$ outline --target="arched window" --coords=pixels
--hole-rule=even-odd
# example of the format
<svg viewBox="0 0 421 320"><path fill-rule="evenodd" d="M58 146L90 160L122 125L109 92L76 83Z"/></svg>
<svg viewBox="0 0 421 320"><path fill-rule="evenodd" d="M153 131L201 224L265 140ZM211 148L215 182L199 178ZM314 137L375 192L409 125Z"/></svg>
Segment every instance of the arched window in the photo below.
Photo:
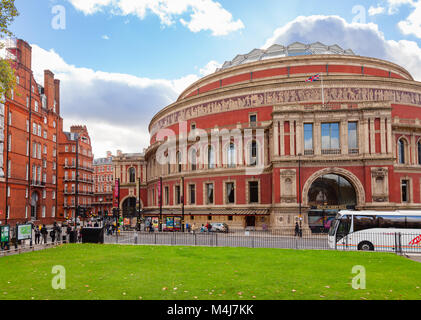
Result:
<svg viewBox="0 0 421 320"><path fill-rule="evenodd" d="M254 140L253 140L250 145L250 166L256 166L258 162L258 153L257 142Z"/></svg>
<svg viewBox="0 0 421 320"><path fill-rule="evenodd" d="M210 169L214 169L215 167L215 154L213 146L209 145L211 146L208 146L208 168Z"/></svg>
<svg viewBox="0 0 421 320"><path fill-rule="evenodd" d="M401 164L405 164L406 162L406 142L405 140L401 138L398 142L398 163Z"/></svg>
<svg viewBox="0 0 421 320"><path fill-rule="evenodd" d="M197 167L197 152L195 148L192 148L191 151L191 160L190 158L191 164L191 169L192 171L196 171Z"/></svg>
<svg viewBox="0 0 421 320"><path fill-rule="evenodd" d="M129 169L129 179L130 183L134 183L136 178L135 170L136 169L132 167L130 168Z"/></svg>
<svg viewBox="0 0 421 320"><path fill-rule="evenodd" d="M181 152L178 152L177 154L177 158L178 172L181 173L182 171L182 165Z"/></svg>
<svg viewBox="0 0 421 320"><path fill-rule="evenodd" d="M417 144L418 158L418 164L421 165L421 140L420 141L419 140Z"/></svg>
<svg viewBox="0 0 421 320"><path fill-rule="evenodd" d="M231 142L228 147L227 154L227 163L229 168L235 168L236 166L236 157L235 148L235 144Z"/></svg>

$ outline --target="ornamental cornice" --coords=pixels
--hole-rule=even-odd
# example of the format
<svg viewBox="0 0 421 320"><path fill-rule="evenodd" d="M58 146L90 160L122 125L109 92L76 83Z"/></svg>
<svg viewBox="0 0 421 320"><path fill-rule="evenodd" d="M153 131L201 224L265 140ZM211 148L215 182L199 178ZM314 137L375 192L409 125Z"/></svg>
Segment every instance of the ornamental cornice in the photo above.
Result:
<svg viewBox="0 0 421 320"><path fill-rule="evenodd" d="M294 100L290 103L311 103L315 101L321 101L321 89L320 84L307 84L300 78L301 80L289 78L282 86L280 91L279 80L249 83L227 88L219 89L189 101L177 102L165 108L155 115L148 128L152 134L159 127L167 127L178 121L197 118L209 114L250 108L270 106L281 103L284 99ZM325 81L325 96L328 101L340 102L345 100L350 101L391 101L396 104L421 106L421 84L412 81L391 79L386 80L375 77L340 77L336 79L330 78ZM337 95L338 99L329 99ZM169 117L176 119L168 121Z"/></svg>

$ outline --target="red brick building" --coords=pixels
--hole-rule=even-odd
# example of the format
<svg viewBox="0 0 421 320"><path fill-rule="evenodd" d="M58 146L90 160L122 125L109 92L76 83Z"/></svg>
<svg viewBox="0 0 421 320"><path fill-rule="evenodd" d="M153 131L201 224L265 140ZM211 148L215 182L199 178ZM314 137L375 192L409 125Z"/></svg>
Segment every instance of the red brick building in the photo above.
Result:
<svg viewBox="0 0 421 320"><path fill-rule="evenodd" d="M208 222L225 222L234 227L276 228L293 227L301 213L304 225L318 231L325 229L336 212L343 208L379 210L421 209L421 87L404 68L387 61L355 55L352 51L316 43L309 45L295 43L287 47L274 45L266 50L256 49L245 55L239 55L212 74L201 79L187 88L176 101L156 114L150 123L151 143L144 156L147 166L147 194L141 196L146 216L158 217L160 195L162 195L163 218L181 216L184 201L185 222L200 224ZM322 81L306 82L309 77L317 74ZM211 141L211 132L222 134ZM170 147L171 140L177 143Z"/></svg>
<svg viewBox="0 0 421 320"><path fill-rule="evenodd" d="M53 72L45 71L43 85L37 83L34 78L32 70L32 49L24 40L13 41L9 40L6 45L7 57L10 61L15 71L16 79L16 87L1 105L0 130L1 141L0 146L0 168L0 220L2 224L7 223L13 225L30 220L40 223L51 223L60 217L58 213L58 186L57 182L58 168L58 138L62 125L62 119L60 115L60 81L54 78Z"/></svg>
<svg viewBox="0 0 421 320"><path fill-rule="evenodd" d="M94 159L93 167L94 169L94 173L93 177L94 183L94 189L93 212L94 214L100 216L104 215L107 216L112 213L113 197L113 183L114 179L113 174L113 164L112 160L113 158L111 152L107 152L107 157L105 158Z"/></svg>
<svg viewBox="0 0 421 320"><path fill-rule="evenodd" d="M71 126L70 132L61 132L59 139L59 167L63 168L58 177L59 191L59 214L67 218L74 218L77 207L82 208L88 214L92 214L94 195L94 186L93 176L94 172L93 165L93 158L91 142L86 126Z"/></svg>
<svg viewBox="0 0 421 320"><path fill-rule="evenodd" d="M133 217L137 216L139 210L143 210L147 204L147 193L146 184L147 180L146 171L146 162L143 153L123 153L118 149L117 155L112 158L113 170L113 177L114 185L117 179L120 185L119 207L120 213L123 217ZM113 197L115 203L118 203L117 199ZM113 187L113 194L115 190L115 187Z"/></svg>

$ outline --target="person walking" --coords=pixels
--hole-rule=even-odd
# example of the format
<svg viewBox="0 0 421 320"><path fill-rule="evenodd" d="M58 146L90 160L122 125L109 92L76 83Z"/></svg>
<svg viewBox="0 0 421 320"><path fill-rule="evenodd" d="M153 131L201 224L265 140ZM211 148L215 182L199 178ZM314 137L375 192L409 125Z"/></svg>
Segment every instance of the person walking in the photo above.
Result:
<svg viewBox="0 0 421 320"><path fill-rule="evenodd" d="M44 224L41 229L41 234L43 238L43 244L46 244L47 242L47 238L48 232L46 227L45 224Z"/></svg>
<svg viewBox="0 0 421 320"><path fill-rule="evenodd" d="M70 225L70 222L67 226L66 231L66 241L70 242L70 236L72 229Z"/></svg>
<svg viewBox="0 0 421 320"><path fill-rule="evenodd" d="M35 244L40 244L40 238L41 234L40 230L38 226L35 226L34 230L35 234Z"/></svg>
<svg viewBox="0 0 421 320"><path fill-rule="evenodd" d="M297 237L295 236L300 236L300 230L298 222L296 222L295 227L295 235L293 236Z"/></svg>
<svg viewBox="0 0 421 320"><path fill-rule="evenodd" d="M53 244L55 243L56 235L56 230L53 228L50 232L50 236Z"/></svg>

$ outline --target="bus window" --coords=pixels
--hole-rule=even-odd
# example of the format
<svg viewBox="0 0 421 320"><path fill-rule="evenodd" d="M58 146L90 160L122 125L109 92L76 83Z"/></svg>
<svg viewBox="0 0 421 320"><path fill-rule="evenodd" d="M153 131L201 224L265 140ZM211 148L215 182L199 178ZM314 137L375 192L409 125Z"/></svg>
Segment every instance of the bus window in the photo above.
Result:
<svg viewBox="0 0 421 320"><path fill-rule="evenodd" d="M354 215L354 232L378 227L376 216L364 216Z"/></svg>
<svg viewBox="0 0 421 320"><path fill-rule="evenodd" d="M421 216L407 216L406 219L406 227L409 229L421 229Z"/></svg>
<svg viewBox="0 0 421 320"><path fill-rule="evenodd" d="M399 229L405 228L405 217L403 216L378 216L378 221L380 229L381 228L401 228Z"/></svg>
<svg viewBox="0 0 421 320"><path fill-rule="evenodd" d="M338 241L349 234L351 223L351 221L350 216L344 215L339 222L339 225L337 231L336 241Z"/></svg>

